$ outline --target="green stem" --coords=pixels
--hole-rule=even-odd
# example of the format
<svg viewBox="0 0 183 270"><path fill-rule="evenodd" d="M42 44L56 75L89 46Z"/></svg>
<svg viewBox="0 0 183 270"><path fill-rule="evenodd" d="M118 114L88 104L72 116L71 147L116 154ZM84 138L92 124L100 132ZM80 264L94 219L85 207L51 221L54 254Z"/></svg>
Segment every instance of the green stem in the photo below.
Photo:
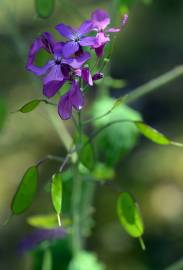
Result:
<svg viewBox="0 0 183 270"><path fill-rule="evenodd" d="M37 162L36 166L38 167L44 163L45 162L49 160L54 161L60 162L59 163L64 161L64 158L57 156L51 155L47 155L46 157L41 160Z"/></svg>
<svg viewBox="0 0 183 270"><path fill-rule="evenodd" d="M57 218L59 227L61 227L62 226L60 216L61 215L57 214Z"/></svg>
<svg viewBox="0 0 183 270"><path fill-rule="evenodd" d="M126 103L130 103L135 101L140 98L158 89L161 87L166 85L172 81L182 76L183 74L183 65L181 65L176 67L162 75L156 78L151 80L143 85L138 87L130 93L128 95L125 100Z"/></svg>
<svg viewBox="0 0 183 270"><path fill-rule="evenodd" d="M88 124L89 123L100 119L110 114L117 106L115 106L116 103L119 99L119 103L124 104L126 103L127 104L131 103L148 94L155 91L161 87L162 87L180 77L183 76L183 65L179 65L181 66L176 67L164 74L156 78L151 80L143 85L139 87L138 87L128 94L114 101L114 105L106 112L105 113L94 118L89 119L85 121L84 120L84 124Z"/></svg>
<svg viewBox="0 0 183 270"><path fill-rule="evenodd" d="M93 199L95 190L96 183L92 180L94 179L88 180L90 179L85 179L87 180L83 181L83 191L82 202L83 202L81 207L81 220L82 228L81 226L82 235L84 239L89 236L92 225L92 220L91 215L93 211L92 206Z"/></svg>
<svg viewBox="0 0 183 270"><path fill-rule="evenodd" d="M72 241L72 250L74 255L78 253L82 248L82 244L81 225L81 219L80 215L81 209L82 186L82 180L80 175L79 174L78 168L79 164L79 160L77 158L77 162L73 165L74 169L73 189L72 192L72 214L73 222ZM79 147L82 141L82 126L81 113L79 110L78 115L78 125L77 123L78 130L77 128L78 136L78 143Z"/></svg>
<svg viewBox="0 0 183 270"><path fill-rule="evenodd" d="M142 237L137 238L139 239L139 242L142 249L144 252L146 249L146 247L144 241Z"/></svg>
<svg viewBox="0 0 183 270"><path fill-rule="evenodd" d="M80 177L78 173L78 164L77 162L74 166L74 177L73 181L72 200L72 217L73 221L72 230L72 250L74 255L78 253L82 248L82 244L80 226L81 226L80 221L80 202L81 196L82 182Z"/></svg>

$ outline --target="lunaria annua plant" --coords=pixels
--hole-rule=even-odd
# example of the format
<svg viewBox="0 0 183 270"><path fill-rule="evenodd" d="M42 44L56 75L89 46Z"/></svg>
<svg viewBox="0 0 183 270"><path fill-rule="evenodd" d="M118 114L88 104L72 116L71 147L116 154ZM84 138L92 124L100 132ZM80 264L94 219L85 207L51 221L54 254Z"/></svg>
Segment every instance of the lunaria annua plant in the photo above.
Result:
<svg viewBox="0 0 183 270"><path fill-rule="evenodd" d="M61 37L57 42L50 32L45 32L35 39L29 50L26 69L41 78L44 98L28 102L19 111L26 114L34 109L43 101L48 106L52 105L56 106L60 118L54 113L50 121L57 121L56 126L60 128L61 139L65 145L67 152L66 157L48 155L26 171L13 198L11 206L12 214L17 215L23 213L31 206L37 190L39 174L38 169L45 161L52 160L61 164L55 173L47 188L51 195L52 202L56 215L34 216L28 219L29 224L41 230L36 234L31 235L31 241L26 240L25 245L35 246L39 242L48 238L45 234L51 235L60 231L56 229L58 225L63 226L62 237L70 238L71 248L73 256L68 269L84 269L75 267L80 264L81 257L92 269L104 269L103 265L98 262L93 254L85 251L85 240L90 233L93 222L91 208L95 182L114 178L114 166L123 151L132 149L139 133L157 144L182 146L182 144L172 141L159 132L143 122L140 114L124 105L152 91L170 80L170 74L168 73L159 77L145 87L140 88L123 97L113 100L109 96L105 96L107 111L100 103L96 110L100 109L101 114L93 114L92 118L87 119L87 113L82 116L81 111L86 103L86 95L98 80L110 84L110 79L108 71L104 69L110 60L115 38L128 22L128 15L126 14L122 17L117 28L109 26L111 22L109 14L105 11L98 9L91 14L91 18L85 21L78 27L72 27L63 23L56 25L55 29ZM120 223L129 235L139 239L142 249L146 249L142 237L144 230L142 219L137 203L129 193L123 191L119 196L117 202L117 213ZM101 133L116 125L117 127L112 137L106 133L97 146L99 153L98 157L95 153L93 140ZM62 208L65 199L64 188L65 183L69 184L71 194L69 208L63 213ZM44 66L36 65L37 56L42 49L50 56L48 61ZM75 133L73 139L64 125L64 120L72 119L75 127ZM179 70L172 70L171 78L176 77ZM92 131L88 136L85 128L88 124ZM69 222L65 222L64 213L69 217ZM108 159L105 163L104 154L105 150ZM37 241L37 235L45 236ZM107 144L103 143L107 137ZM116 117L115 110L119 112ZM111 150L115 143L114 151ZM124 132L124 128L129 130Z"/></svg>

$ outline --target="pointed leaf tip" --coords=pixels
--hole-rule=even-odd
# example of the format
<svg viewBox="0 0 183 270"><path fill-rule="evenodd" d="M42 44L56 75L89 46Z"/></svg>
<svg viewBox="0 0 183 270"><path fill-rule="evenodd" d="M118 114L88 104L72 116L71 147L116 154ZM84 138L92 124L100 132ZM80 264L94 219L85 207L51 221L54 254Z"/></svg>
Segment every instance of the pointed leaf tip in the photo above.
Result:
<svg viewBox="0 0 183 270"><path fill-rule="evenodd" d="M28 113L32 111L36 108L38 108L36 107L40 104L41 100L33 100L29 102L22 106L18 111L19 111L23 113Z"/></svg>
<svg viewBox="0 0 183 270"><path fill-rule="evenodd" d="M158 144L164 145L168 145L171 144L171 141L164 135L155 129L149 126L142 122L137 122L139 121L135 122L135 124L141 133L142 134L147 138L154 142Z"/></svg>

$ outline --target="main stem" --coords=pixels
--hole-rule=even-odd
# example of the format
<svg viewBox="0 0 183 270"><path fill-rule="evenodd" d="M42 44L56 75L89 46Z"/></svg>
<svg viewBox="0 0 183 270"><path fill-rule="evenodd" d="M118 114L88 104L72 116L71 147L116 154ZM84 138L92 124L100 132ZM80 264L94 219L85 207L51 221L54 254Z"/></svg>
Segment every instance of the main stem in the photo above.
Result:
<svg viewBox="0 0 183 270"><path fill-rule="evenodd" d="M79 160L77 157L77 160L75 164L73 164L73 170L74 174L72 196L72 218L73 222L72 231L72 250L74 255L76 255L82 248L82 242L81 223L81 214L80 216L81 202L82 182L81 178L79 174L78 168L79 164ZM82 140L82 129L81 112L79 112L78 115L78 131L77 129L78 135L78 144L80 144L82 143L81 138Z"/></svg>
<svg viewBox="0 0 183 270"><path fill-rule="evenodd" d="M74 175L73 183L72 198L72 223L73 221L72 230L72 247L73 255L76 255L82 248L82 241L80 227L80 203L82 184L81 179L78 172L78 161L75 165L74 163L74 171L73 169Z"/></svg>

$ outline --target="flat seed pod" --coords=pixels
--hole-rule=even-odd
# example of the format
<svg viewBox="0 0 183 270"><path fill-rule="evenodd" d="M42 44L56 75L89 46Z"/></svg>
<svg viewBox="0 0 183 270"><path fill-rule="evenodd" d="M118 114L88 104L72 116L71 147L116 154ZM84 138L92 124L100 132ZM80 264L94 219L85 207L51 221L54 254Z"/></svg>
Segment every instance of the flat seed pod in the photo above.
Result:
<svg viewBox="0 0 183 270"><path fill-rule="evenodd" d="M144 228L142 220L139 209L137 205L132 198L128 193L124 192L119 196L117 204L117 211L120 222L126 232L131 236L137 238L141 237L144 231Z"/></svg>
<svg viewBox="0 0 183 270"><path fill-rule="evenodd" d="M142 122L135 122L136 125L139 130L145 137L158 144L166 145L171 144L171 142L166 136L159 132L155 129L149 126Z"/></svg>

